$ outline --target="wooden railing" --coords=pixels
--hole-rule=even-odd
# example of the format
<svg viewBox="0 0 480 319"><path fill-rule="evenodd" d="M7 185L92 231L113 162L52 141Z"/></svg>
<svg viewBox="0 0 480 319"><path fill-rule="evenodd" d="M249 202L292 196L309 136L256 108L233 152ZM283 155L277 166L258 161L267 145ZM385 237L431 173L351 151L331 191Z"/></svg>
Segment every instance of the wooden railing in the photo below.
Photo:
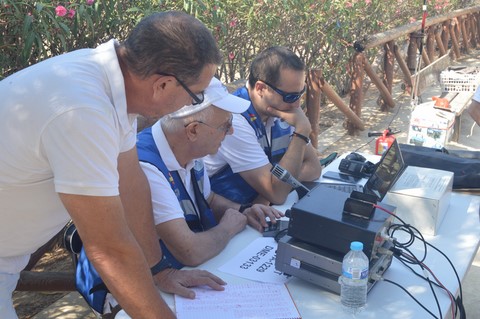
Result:
<svg viewBox="0 0 480 319"><path fill-rule="evenodd" d="M351 75L350 100L348 106L343 100L323 78L321 70L310 70L307 81L308 89L306 103L307 111L313 130L311 136L313 145L318 146L318 128L320 102L322 93L344 113L346 117L345 127L350 135L354 135L358 131L363 131L365 126L361 118L361 113L363 101L363 84L365 76L369 77L380 93L378 106L384 111L395 107L395 101L392 95L395 61L403 73L404 87L410 94L414 90L413 96L419 96L429 84L421 74L439 62L444 67L445 63L449 63L449 59L459 59L463 53L470 53L471 48L476 49L480 42L480 6L468 8L454 11L447 14L426 19L424 34L422 34L421 21L398 27L385 32L365 37L365 39L354 44L355 51L351 60ZM368 61L367 56L368 50L379 47L383 50L383 73L379 76ZM406 57L402 56L396 42L408 37L408 48ZM415 73L419 48L425 38L419 71Z"/></svg>

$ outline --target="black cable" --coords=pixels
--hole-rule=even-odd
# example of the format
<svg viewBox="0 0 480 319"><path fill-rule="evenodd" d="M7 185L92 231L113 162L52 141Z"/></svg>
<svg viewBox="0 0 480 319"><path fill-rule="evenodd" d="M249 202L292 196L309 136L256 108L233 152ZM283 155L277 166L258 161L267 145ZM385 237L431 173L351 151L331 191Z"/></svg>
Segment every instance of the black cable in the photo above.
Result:
<svg viewBox="0 0 480 319"><path fill-rule="evenodd" d="M421 233L417 229L410 225L393 224L387 229L387 233L393 237L393 234L397 231L403 231L409 234L410 238L405 242L401 243L395 240L394 242L394 246L402 248L410 253L410 258L403 256L401 250L395 247L394 256L412 271L416 275L428 281L440 312L441 312L437 297L432 285L433 284L447 292L450 297L452 305L452 311L454 311L455 316L459 311L461 319L465 319L466 317L463 304L463 293L461 289L461 283L457 272L449 258L437 248L426 241ZM455 298L453 294L444 287L439 285L428 278L422 276L417 273L410 267L406 264L418 264L423 270L424 268L421 264L426 259L427 253L427 245L433 248L446 258L454 271L460 288L460 297ZM424 255L421 261L408 249L413 243L415 239L419 239L424 244Z"/></svg>
<svg viewBox="0 0 480 319"><path fill-rule="evenodd" d="M455 317L458 312L460 312L460 318L462 319L466 319L464 315L465 311L463 306L463 302L461 300L457 300L461 297L457 297L457 299L456 300L454 296L449 290L443 289L445 288L435 282L431 283L441 289L445 290L455 301ZM427 278L415 271L411 266L406 263L401 259L397 258L397 256L395 256L403 265L409 269L417 276L424 280L427 280Z"/></svg>
<svg viewBox="0 0 480 319"><path fill-rule="evenodd" d="M454 272L458 283L459 285L459 295L462 300L463 300L463 293L460 279L458 274L453 264L446 254L433 245L427 242L426 243L426 244L434 249L442 255L448 261Z"/></svg>
<svg viewBox="0 0 480 319"><path fill-rule="evenodd" d="M274 237L275 242L278 242L281 238L285 236L288 230L288 228L284 229L278 232Z"/></svg>
<svg viewBox="0 0 480 319"><path fill-rule="evenodd" d="M399 284L395 282L388 279L383 278L383 281L388 282L400 288L405 292L420 306L434 318L439 319L438 317L437 317L423 305L405 288Z"/></svg>
<svg viewBox="0 0 480 319"><path fill-rule="evenodd" d="M396 216L394 216L404 224L392 224L388 227L387 232L388 235L393 238L396 231L403 231L409 234L410 238L406 242L400 243L395 239L393 242L394 246L392 249L394 256L415 274L421 278L428 281L438 306L440 314L441 314L440 306L435 292L433 288L432 284L446 291L450 298L451 299L452 311L455 317L460 313L460 319L466 319L465 309L463 303L463 293L459 276L453 264L446 254L431 244L426 241L420 231L411 225L407 224L401 219ZM448 261L454 272L459 286L460 295L456 298L446 287L433 281L432 282L428 276L427 278L419 274L411 267L406 264L418 264L424 271L423 263L427 255L427 245L431 247L441 254ZM408 249L413 243L417 238L424 244L424 256L421 261ZM404 253L397 247L405 249L410 255L410 259L403 255ZM377 207L392 215L396 215L379 206ZM436 280L438 280L430 269L428 269L432 274Z"/></svg>

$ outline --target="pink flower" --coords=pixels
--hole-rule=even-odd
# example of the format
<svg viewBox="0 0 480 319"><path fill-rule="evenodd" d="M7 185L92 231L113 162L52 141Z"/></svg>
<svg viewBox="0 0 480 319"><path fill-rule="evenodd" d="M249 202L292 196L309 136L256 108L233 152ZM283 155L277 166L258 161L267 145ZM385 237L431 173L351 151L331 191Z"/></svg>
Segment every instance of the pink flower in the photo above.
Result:
<svg viewBox="0 0 480 319"><path fill-rule="evenodd" d="M345 5L346 8L350 8L354 5L350 2L346 2Z"/></svg>
<svg viewBox="0 0 480 319"><path fill-rule="evenodd" d="M73 9L69 9L68 12L67 17L71 19L73 19L73 18L75 15L76 11Z"/></svg>
<svg viewBox="0 0 480 319"><path fill-rule="evenodd" d="M231 20L229 24L232 28L236 26L237 22L237 19L235 18Z"/></svg>
<svg viewBox="0 0 480 319"><path fill-rule="evenodd" d="M230 52L228 56L229 60L231 61L235 58L235 54L232 52Z"/></svg>
<svg viewBox="0 0 480 319"><path fill-rule="evenodd" d="M89 5L93 5L95 1L96 0L86 0L86 4Z"/></svg>
<svg viewBox="0 0 480 319"><path fill-rule="evenodd" d="M365 0L365 4L368 5L372 4L371 3L371 0Z"/></svg>
<svg viewBox="0 0 480 319"><path fill-rule="evenodd" d="M56 7L55 10L56 15L62 17L66 15L67 13L67 9L63 6L60 5Z"/></svg>
<svg viewBox="0 0 480 319"><path fill-rule="evenodd" d="M409 19L410 23L412 23L416 21L416 18L412 17Z"/></svg>

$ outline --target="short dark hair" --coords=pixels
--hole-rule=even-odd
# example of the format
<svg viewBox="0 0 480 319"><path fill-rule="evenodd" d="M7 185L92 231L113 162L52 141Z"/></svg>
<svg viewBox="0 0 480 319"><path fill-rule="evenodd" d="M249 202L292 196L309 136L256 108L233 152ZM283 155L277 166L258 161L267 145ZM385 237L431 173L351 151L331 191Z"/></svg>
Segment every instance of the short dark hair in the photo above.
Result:
<svg viewBox="0 0 480 319"><path fill-rule="evenodd" d="M147 77L158 72L172 74L187 83L196 83L204 67L209 64L221 65L222 55L212 34L203 23L194 17L185 13L177 11L167 11L152 14L142 19L127 38L120 46L124 48L124 60L130 70L135 74L143 78Z"/></svg>
<svg viewBox="0 0 480 319"><path fill-rule="evenodd" d="M286 47L280 46L276 46L265 49L256 56L251 64L248 82L251 88L254 86L257 80L263 80L268 82L275 86L279 84L280 72L283 69L290 69L300 71L305 71L306 69L305 63L291 50Z"/></svg>

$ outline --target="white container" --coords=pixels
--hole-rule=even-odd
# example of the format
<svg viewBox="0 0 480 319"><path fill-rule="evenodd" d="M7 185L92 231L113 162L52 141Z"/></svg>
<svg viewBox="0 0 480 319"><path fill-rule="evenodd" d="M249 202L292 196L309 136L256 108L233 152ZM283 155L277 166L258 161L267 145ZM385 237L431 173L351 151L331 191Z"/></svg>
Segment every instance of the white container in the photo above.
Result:
<svg viewBox="0 0 480 319"><path fill-rule="evenodd" d="M383 202L397 207L396 213L405 223L410 224L417 228L424 235L437 235L449 205L453 182L453 172L435 169L412 166L408 166L403 172L383 200Z"/></svg>

